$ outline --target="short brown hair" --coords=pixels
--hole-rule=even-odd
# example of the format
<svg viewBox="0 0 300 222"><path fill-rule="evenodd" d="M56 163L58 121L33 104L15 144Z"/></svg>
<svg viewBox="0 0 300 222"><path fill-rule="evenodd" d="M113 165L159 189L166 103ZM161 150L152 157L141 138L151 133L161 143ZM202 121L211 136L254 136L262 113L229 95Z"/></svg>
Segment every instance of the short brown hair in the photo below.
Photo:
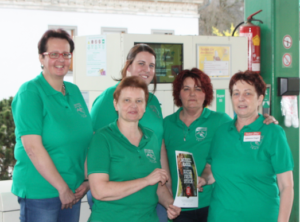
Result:
<svg viewBox="0 0 300 222"><path fill-rule="evenodd" d="M238 81L244 81L250 85L254 86L255 89L258 96L258 97L261 95L265 96L266 86L266 85L262 78L258 73L248 70L247 70L243 72L241 72L241 71L235 74L231 77L229 85L230 95L232 96L233 91L233 87L237 82Z"/></svg>
<svg viewBox="0 0 300 222"><path fill-rule="evenodd" d="M75 47L74 44L74 43L71 37L65 30L61 29L56 29L58 30L53 29L49 29L51 30L46 31L43 35L38 43L38 51L41 55L45 52L47 51L47 43L50 38L58 38L67 40L70 46L70 50L71 54L73 52ZM44 55L43 56L44 58Z"/></svg>
<svg viewBox="0 0 300 222"><path fill-rule="evenodd" d="M131 76L129 77L125 77L118 85L113 95L114 98L117 102L118 100L122 90L125 88L130 87L135 88L139 88L143 90L145 94L145 98L146 106L149 97L149 93L147 84L139 77L137 76Z"/></svg>
<svg viewBox="0 0 300 222"><path fill-rule="evenodd" d="M183 86L183 84L184 80L188 77L194 79L195 83L201 83L201 88L205 94L205 99L203 105L203 107L207 107L206 106L211 104L213 97L213 90L211 82L209 76L202 71L196 68L194 68L190 70L184 70L182 71L178 74L173 82L173 96L174 102L176 106L180 107L182 106L182 102L180 98L180 92Z"/></svg>
<svg viewBox="0 0 300 222"><path fill-rule="evenodd" d="M152 48L149 45L141 43L142 44L137 44L131 48L128 54L127 55L126 62L124 67L121 72L122 77L121 80L125 78L126 76L127 70L128 68L133 62L138 53L143 52L147 52L151 54L156 58L156 54ZM154 84L154 88L153 92L157 91L156 90L157 81L156 79L156 75L154 72L154 79L153 77Z"/></svg>

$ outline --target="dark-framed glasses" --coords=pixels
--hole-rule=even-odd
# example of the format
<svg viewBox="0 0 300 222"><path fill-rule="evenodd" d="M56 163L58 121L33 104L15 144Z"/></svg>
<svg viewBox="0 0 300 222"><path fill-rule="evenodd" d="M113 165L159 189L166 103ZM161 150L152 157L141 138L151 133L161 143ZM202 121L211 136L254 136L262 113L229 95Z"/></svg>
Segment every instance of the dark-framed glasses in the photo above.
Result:
<svg viewBox="0 0 300 222"><path fill-rule="evenodd" d="M52 59L57 59L61 56L65 59L71 59L72 57L72 53L68 52L58 53L60 52L44 52L43 55L47 55Z"/></svg>

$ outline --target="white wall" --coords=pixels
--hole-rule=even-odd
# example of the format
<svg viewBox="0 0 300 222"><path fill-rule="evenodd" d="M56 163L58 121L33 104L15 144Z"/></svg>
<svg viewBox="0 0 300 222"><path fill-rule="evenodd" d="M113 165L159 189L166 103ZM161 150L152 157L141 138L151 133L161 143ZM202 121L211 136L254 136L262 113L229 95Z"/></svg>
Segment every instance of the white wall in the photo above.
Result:
<svg viewBox="0 0 300 222"><path fill-rule="evenodd" d="M128 33L133 34L151 34L151 29L161 29L174 30L176 35L198 35L198 19L194 18L141 16L134 15L108 14L84 13L35 10L9 9L0 8L0 65L1 69L0 74L0 100L15 95L22 83L31 79L38 75L41 70L38 58L37 44L43 33L47 30L49 25L77 26L77 33L79 36L100 34L102 27L123 27L128 29Z"/></svg>

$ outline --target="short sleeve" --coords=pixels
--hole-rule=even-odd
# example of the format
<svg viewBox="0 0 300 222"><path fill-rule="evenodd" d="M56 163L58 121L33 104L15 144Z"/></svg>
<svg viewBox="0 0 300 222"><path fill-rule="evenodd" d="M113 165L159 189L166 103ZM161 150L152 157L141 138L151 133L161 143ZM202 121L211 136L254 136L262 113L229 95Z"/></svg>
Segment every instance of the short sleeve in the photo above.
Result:
<svg viewBox="0 0 300 222"><path fill-rule="evenodd" d="M213 139L211 145L210 149L209 150L208 155L206 159L206 163L210 164L211 166L212 160L212 155L214 148L214 143L215 139Z"/></svg>
<svg viewBox="0 0 300 222"><path fill-rule="evenodd" d="M163 138L165 145L166 149L168 148L169 144L168 144L170 140L169 137L171 130L168 130L172 127L170 127L171 125L170 118L172 117L168 116L164 118L163 121L163 130L164 128L163 134Z"/></svg>
<svg viewBox="0 0 300 222"><path fill-rule="evenodd" d="M13 100L12 105L12 111L15 124L16 128L16 135L18 136L29 135L33 134L34 135L42 135L43 119L43 103L41 98L38 93L27 90L17 94Z"/></svg>
<svg viewBox="0 0 300 222"><path fill-rule="evenodd" d="M92 107L91 110L91 115L93 126L94 131L96 131L108 125L112 122L118 118L118 116L113 104L113 92L114 92L112 88L109 88L100 95L98 97L94 102Z"/></svg>
<svg viewBox="0 0 300 222"><path fill-rule="evenodd" d="M206 159L206 163L210 164L210 165L212 164L212 160L214 153L218 148L217 145L218 147L217 141L219 141L217 137L218 133L217 134L218 130L217 130L214 135L211 143L207 158Z"/></svg>
<svg viewBox="0 0 300 222"><path fill-rule="evenodd" d="M269 145L271 157L271 161L275 174L279 174L285 172L293 170L294 164L292 154L290 148L288 144L284 130L280 127L279 126L277 132L273 133L272 145L270 147Z"/></svg>
<svg viewBox="0 0 300 222"><path fill-rule="evenodd" d="M163 126L164 130L163 135L163 140L167 140L166 139L166 133L167 125L166 118L164 118L163 121ZM163 142L167 143L165 141Z"/></svg>
<svg viewBox="0 0 300 222"><path fill-rule="evenodd" d="M109 174L110 168L110 152L109 145L105 136L102 131L98 131L93 137L90 144L88 152L87 161L88 171L88 175L94 173L105 173Z"/></svg>
<svg viewBox="0 0 300 222"><path fill-rule="evenodd" d="M150 98L155 100L154 106L155 104L157 111L158 109L158 114L162 120L163 118L162 111L160 103L156 96L153 94L151 94L148 96L152 95L152 98Z"/></svg>
<svg viewBox="0 0 300 222"><path fill-rule="evenodd" d="M156 147L158 148L156 149L157 151L158 160L161 160L161 146L159 146L159 143L156 135L153 133L152 137L155 137L153 138L155 146ZM158 168L162 168L161 165L161 161L157 161L157 166Z"/></svg>
<svg viewBox="0 0 300 222"><path fill-rule="evenodd" d="M206 159L206 162L209 164L213 163L212 162L212 156L215 149L217 149L216 141L218 141L218 139L216 137L217 133L216 133L220 127L222 125L229 122L229 121L233 121L232 120L226 113L222 113L222 114L218 121L218 128L217 128L212 140L209 151L208 155Z"/></svg>

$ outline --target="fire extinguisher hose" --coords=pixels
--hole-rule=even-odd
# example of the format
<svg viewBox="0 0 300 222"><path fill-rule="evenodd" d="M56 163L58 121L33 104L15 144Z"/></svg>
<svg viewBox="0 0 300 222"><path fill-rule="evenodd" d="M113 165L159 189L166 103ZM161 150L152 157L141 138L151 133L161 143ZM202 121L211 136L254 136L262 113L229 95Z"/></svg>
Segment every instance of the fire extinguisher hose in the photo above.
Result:
<svg viewBox="0 0 300 222"><path fill-rule="evenodd" d="M245 23L243 22L242 22L238 24L235 28L232 33L232 36L234 36L234 34L240 25L241 27L241 25Z"/></svg>

